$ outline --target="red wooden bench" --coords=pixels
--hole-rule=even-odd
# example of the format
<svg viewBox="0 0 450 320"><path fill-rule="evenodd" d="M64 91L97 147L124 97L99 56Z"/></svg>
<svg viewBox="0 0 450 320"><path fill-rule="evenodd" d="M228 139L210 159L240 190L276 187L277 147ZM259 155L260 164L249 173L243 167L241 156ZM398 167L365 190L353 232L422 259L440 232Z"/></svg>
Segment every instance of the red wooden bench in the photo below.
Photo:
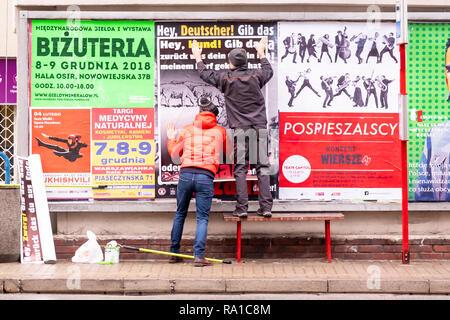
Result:
<svg viewBox="0 0 450 320"><path fill-rule="evenodd" d="M332 220L344 220L344 214L340 213L272 213L272 217L269 218L260 216L255 213L248 213L248 217L244 218L240 218L232 215L232 212L224 212L223 215L225 221L230 222L237 222L237 262L241 262L241 222L244 221L249 222L253 222L257 221L259 222L282 221L314 221L321 220L325 221L325 233L326 253L328 262L331 262L331 245L330 222Z"/></svg>

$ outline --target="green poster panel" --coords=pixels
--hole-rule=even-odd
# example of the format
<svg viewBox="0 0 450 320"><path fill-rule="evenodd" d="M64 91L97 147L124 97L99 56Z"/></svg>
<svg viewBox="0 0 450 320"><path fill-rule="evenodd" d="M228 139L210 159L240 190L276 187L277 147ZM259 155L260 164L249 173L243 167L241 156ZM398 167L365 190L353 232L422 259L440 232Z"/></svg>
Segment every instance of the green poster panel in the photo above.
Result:
<svg viewBox="0 0 450 320"><path fill-rule="evenodd" d="M450 67L450 24L434 23L415 23L409 25L409 41L407 55L407 90L409 98L409 131L408 154L409 200L420 201L450 201L449 182L450 125L449 73Z"/></svg>
<svg viewBox="0 0 450 320"><path fill-rule="evenodd" d="M35 107L153 107L154 99L154 53L155 33L153 21L78 21L54 20L32 20L29 27L30 33L30 77L29 82L30 106Z"/></svg>

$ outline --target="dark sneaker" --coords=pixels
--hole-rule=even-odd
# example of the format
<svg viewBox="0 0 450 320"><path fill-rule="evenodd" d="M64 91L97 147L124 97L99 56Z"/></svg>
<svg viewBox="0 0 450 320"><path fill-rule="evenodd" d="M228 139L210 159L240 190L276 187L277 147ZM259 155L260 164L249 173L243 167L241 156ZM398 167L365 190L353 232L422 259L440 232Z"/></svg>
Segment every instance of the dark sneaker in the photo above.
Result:
<svg viewBox="0 0 450 320"><path fill-rule="evenodd" d="M267 211L260 209L257 210L257 215L265 217L269 217L268 218L272 216L272 215L271 211L269 211L265 210Z"/></svg>
<svg viewBox="0 0 450 320"><path fill-rule="evenodd" d="M209 266L213 263L209 261L204 258L195 258L194 261L194 266L196 267L200 267Z"/></svg>
<svg viewBox="0 0 450 320"><path fill-rule="evenodd" d="M240 217L240 218L244 218L248 216L247 213L248 212L240 212L236 210L233 212L233 216Z"/></svg>
<svg viewBox="0 0 450 320"><path fill-rule="evenodd" d="M175 256L171 256L169 260L169 263L179 263L184 262L183 258L181 257Z"/></svg>

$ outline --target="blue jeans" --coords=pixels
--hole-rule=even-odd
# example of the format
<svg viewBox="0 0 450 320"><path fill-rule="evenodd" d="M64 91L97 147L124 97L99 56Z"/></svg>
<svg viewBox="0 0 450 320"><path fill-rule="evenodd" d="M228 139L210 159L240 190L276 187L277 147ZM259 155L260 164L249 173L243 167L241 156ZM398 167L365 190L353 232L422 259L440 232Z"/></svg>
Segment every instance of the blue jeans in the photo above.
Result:
<svg viewBox="0 0 450 320"><path fill-rule="evenodd" d="M190 201L195 192L196 206L196 231L194 243L194 257L203 258L206 244L207 230L209 217L214 191L214 185L213 178L205 174L181 173L179 179L177 190L177 209L171 233L171 246L170 251L174 253L179 253L181 239L185 220L188 210Z"/></svg>

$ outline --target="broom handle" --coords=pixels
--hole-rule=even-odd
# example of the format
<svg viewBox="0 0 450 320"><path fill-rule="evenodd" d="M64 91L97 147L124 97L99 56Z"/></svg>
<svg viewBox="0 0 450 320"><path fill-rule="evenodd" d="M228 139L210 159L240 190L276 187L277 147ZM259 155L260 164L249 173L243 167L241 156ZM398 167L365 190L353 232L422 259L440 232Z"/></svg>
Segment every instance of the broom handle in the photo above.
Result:
<svg viewBox="0 0 450 320"><path fill-rule="evenodd" d="M133 250L150 253L160 254L174 256L193 259L195 258L194 256L181 254L169 252L160 251L156 250L140 248L135 247L126 245L120 245L123 247L127 249ZM231 261L215 259L211 258L204 258L209 261L222 263L227 264L231 264Z"/></svg>

